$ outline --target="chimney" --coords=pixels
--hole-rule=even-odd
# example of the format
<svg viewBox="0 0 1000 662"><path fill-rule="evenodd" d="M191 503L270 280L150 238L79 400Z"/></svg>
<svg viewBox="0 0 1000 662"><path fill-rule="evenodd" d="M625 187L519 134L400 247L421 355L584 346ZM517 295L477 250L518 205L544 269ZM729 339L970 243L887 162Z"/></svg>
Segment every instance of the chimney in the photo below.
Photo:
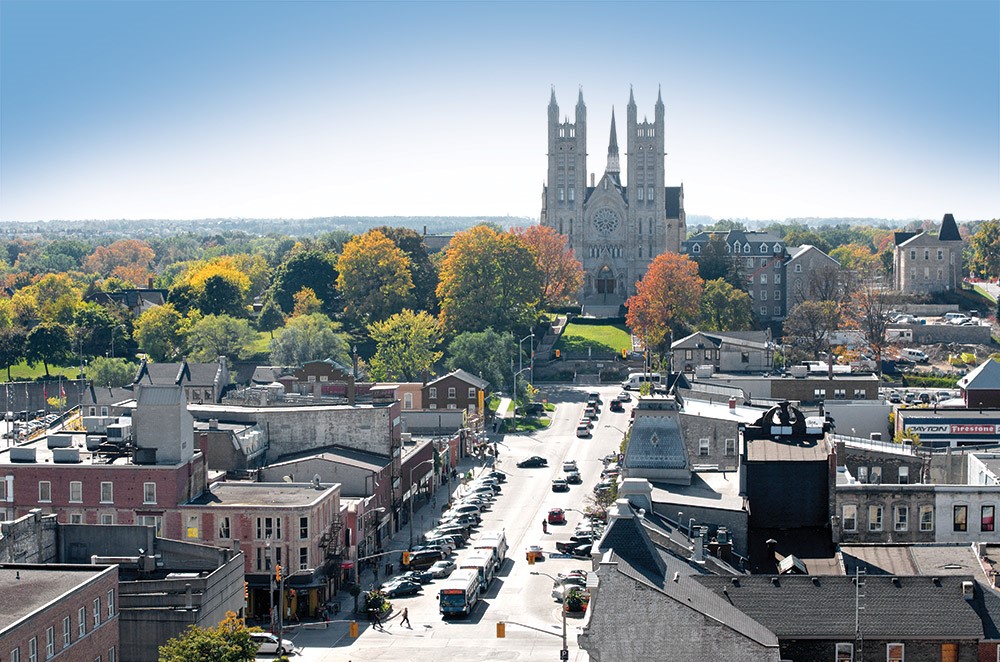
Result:
<svg viewBox="0 0 1000 662"><path fill-rule="evenodd" d="M208 429L211 430L218 430L219 428L219 423L218 419L213 418L208 420Z"/></svg>
<svg viewBox="0 0 1000 662"><path fill-rule="evenodd" d="M701 564L705 564L704 551L705 527L696 527L696 535L692 538L693 550L693 555L692 560L696 563Z"/></svg>
<svg viewBox="0 0 1000 662"><path fill-rule="evenodd" d="M730 412L735 412L736 406L736 402L737 402L735 397L730 397L728 401L728 404Z"/></svg>
<svg viewBox="0 0 1000 662"><path fill-rule="evenodd" d="M154 277L150 276L148 279L147 283L148 285L148 289L154 289Z"/></svg>
<svg viewBox="0 0 1000 662"><path fill-rule="evenodd" d="M592 188L596 186L595 179L595 173L590 173L590 185Z"/></svg>

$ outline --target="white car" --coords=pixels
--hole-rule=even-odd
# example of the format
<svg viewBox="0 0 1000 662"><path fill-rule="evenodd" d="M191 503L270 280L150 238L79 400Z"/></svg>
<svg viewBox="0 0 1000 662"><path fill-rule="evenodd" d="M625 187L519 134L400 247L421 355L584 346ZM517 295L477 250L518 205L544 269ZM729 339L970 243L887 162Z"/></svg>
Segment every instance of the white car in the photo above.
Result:
<svg viewBox="0 0 1000 662"><path fill-rule="evenodd" d="M279 655L294 651L295 647L293 642L286 639L279 639L276 635L265 632L251 632L250 635L252 641L259 646L257 653L261 653Z"/></svg>
<svg viewBox="0 0 1000 662"><path fill-rule="evenodd" d="M562 469L565 472L574 471L578 470L577 464L575 460L567 460L563 462Z"/></svg>
<svg viewBox="0 0 1000 662"><path fill-rule="evenodd" d="M454 570L456 566L454 561L448 560L441 560L431 566L428 571L436 578L443 578L449 576Z"/></svg>

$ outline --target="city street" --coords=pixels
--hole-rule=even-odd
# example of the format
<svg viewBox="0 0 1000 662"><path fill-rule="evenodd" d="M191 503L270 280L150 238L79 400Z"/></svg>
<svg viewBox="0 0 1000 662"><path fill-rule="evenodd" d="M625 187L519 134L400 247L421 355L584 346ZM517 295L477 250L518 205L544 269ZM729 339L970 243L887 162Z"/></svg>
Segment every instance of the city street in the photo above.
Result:
<svg viewBox="0 0 1000 662"><path fill-rule="evenodd" d="M622 390L618 387L559 386L543 386L542 396L557 405L550 428L533 434L508 434L497 438L500 455L497 467L509 476L472 540L489 531L505 530L509 547L507 560L469 619L443 621L437 609L437 581L427 584L420 595L393 599L393 612L382 633L360 621L360 636L355 640L348 636L348 622L331 623L326 629L301 628L285 634L300 648L296 659L321 661L360 660L408 661L435 658L442 660L560 660L562 621L561 605L551 597L552 579L529 574L533 571L554 575L576 568L590 569L590 561L557 556L555 542L568 540L586 505L603 467L600 457L618 449L634 401L626 404L625 413L610 413L608 403ZM593 438L578 439L574 433L586 405L586 393L597 390L603 401L599 419L594 421ZM562 461L575 458L584 482L562 493L551 492L551 480L562 475ZM570 661L588 659L575 643L582 614L567 614L566 629ZM550 525L545 535L540 524L552 506L567 510L566 525ZM535 454L547 458L548 467L533 469L515 467L517 461ZM525 558L525 547L537 544L545 550L545 560L529 566ZM420 532L431 524L428 506L413 519ZM393 547L403 549L409 540L406 526L393 538ZM408 608L412 629L399 625L402 608ZM496 622L506 622L506 638L496 638ZM457 551L452 560L471 554L471 545ZM350 608L345 606L340 615L350 619Z"/></svg>

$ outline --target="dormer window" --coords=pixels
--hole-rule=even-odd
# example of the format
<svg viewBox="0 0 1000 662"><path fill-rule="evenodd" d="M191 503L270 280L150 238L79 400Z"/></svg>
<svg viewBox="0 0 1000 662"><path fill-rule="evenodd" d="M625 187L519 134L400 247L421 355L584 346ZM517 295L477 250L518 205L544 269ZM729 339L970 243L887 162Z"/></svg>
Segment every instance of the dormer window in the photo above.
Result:
<svg viewBox="0 0 1000 662"><path fill-rule="evenodd" d="M744 248L744 253L750 253L752 249L749 243L745 243Z"/></svg>
<svg viewBox="0 0 1000 662"><path fill-rule="evenodd" d="M780 244L776 243L773 247L773 252L776 254L781 252Z"/></svg>
<svg viewBox="0 0 1000 662"><path fill-rule="evenodd" d="M701 251L700 244L694 244L691 252L696 253L700 253Z"/></svg>
<svg viewBox="0 0 1000 662"><path fill-rule="evenodd" d="M762 253L767 253L767 247L765 244L761 244L760 251Z"/></svg>

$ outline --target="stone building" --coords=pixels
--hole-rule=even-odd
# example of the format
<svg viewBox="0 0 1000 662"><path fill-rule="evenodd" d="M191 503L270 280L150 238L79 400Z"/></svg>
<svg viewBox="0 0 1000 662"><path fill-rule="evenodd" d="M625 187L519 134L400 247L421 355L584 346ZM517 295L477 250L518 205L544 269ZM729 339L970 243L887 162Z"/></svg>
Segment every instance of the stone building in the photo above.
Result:
<svg viewBox="0 0 1000 662"><path fill-rule="evenodd" d="M567 237L569 246L583 266L586 275L581 302L598 313L603 309L616 316L619 308L635 291L635 283L642 279L652 259L666 251L677 252L686 233L682 187L665 187L665 107L659 95L654 110L654 121L640 120L632 91L627 105L626 146L626 183L621 179L621 166L614 110L611 114L611 129L605 173L598 182L587 171L587 112L581 89L575 109L575 122L560 119L554 88L548 108L548 165L540 224L554 229Z"/></svg>
<svg viewBox="0 0 1000 662"><path fill-rule="evenodd" d="M769 371L772 367L774 350L767 333L762 331L728 332L713 332L699 331L672 343L673 363L674 369L686 372L694 371L697 366L710 365L715 371L728 372L752 372Z"/></svg>
<svg viewBox="0 0 1000 662"><path fill-rule="evenodd" d="M839 262L814 246L805 245L789 249L789 256L785 266L786 280L786 300L789 311L797 305L805 301L838 300L841 292L841 266Z"/></svg>
<svg viewBox="0 0 1000 662"><path fill-rule="evenodd" d="M953 215L945 214L939 231L936 236L927 232L896 232L894 236L894 270L895 288L904 294L923 294L954 290L961 284L961 275L963 242Z"/></svg>

